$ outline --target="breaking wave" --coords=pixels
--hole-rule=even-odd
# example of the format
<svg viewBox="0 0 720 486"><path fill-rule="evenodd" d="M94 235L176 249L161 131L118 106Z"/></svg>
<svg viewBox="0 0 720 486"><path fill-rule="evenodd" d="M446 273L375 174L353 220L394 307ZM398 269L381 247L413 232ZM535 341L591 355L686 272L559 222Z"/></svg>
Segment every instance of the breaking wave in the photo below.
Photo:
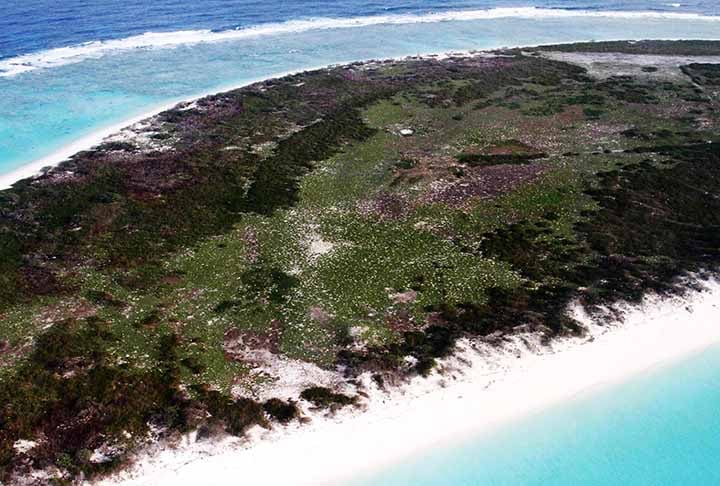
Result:
<svg viewBox="0 0 720 486"><path fill-rule="evenodd" d="M0 60L0 77L8 77L38 69L45 69L83 61L87 59L99 58L109 53L136 49L171 48L184 45L231 41L267 36L296 33L317 30L356 28L380 25L392 25L499 19L503 18L544 19L581 17L592 18L684 20L710 22L720 22L720 16L711 16L692 13L642 11L603 11L548 9L532 7L516 8L498 8L483 10L453 11L422 14L407 14L385 15L345 18L315 18L274 23L223 31L201 30L186 30L170 32L152 32L114 40L98 40L77 45L50 49Z"/></svg>

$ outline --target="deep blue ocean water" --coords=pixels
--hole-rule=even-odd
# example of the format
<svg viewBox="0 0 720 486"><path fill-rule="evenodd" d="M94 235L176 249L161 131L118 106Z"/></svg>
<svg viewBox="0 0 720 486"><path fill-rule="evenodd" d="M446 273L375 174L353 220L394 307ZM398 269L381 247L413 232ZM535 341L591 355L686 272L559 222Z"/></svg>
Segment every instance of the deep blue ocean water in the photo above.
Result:
<svg viewBox="0 0 720 486"><path fill-rule="evenodd" d="M604 486L611 485L634 486L708 486L720 484L720 348L714 347L681 362L656 369L621 384L601 389L498 429L483 437L424 455L369 477L358 479L354 486L576 486L581 485Z"/></svg>
<svg viewBox="0 0 720 486"><path fill-rule="evenodd" d="M425 0L382 1L352 0L208 0L200 2L189 0L127 0L123 1L101 0L3 0L0 21L0 58L56 47L77 45L83 42L123 38L148 32L168 32L181 30L204 29L220 31L250 26L275 23L302 18L340 18L374 16L393 14L419 14L444 11L462 11L508 7L534 7L578 10L691 12L716 15L720 11L716 0L681 0L680 8L673 6L672 1L662 2L647 0L599 1L595 0Z"/></svg>
<svg viewBox="0 0 720 486"><path fill-rule="evenodd" d="M0 0L0 176L53 153L74 141L165 104L284 72L346 61L426 53L567 41L642 38L720 38L720 3L716 0L613 0L408 0L393 2L374 0L209 0L201 2L189 0Z"/></svg>

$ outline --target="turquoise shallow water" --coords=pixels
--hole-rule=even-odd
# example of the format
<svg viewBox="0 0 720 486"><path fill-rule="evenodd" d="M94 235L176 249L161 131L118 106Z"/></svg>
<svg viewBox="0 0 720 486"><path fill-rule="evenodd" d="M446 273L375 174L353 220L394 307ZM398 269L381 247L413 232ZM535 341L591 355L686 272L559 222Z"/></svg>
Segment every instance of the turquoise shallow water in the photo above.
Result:
<svg viewBox="0 0 720 486"><path fill-rule="evenodd" d="M714 347L681 362L658 368L626 382L583 395L565 404L525 418L482 437L459 445L424 455L369 477L358 479L354 486L445 485L531 486L620 485L634 486L685 485L720 485L720 347Z"/></svg>
<svg viewBox="0 0 720 486"><path fill-rule="evenodd" d="M99 53L83 57L82 61L33 70L16 75L0 77L0 175L52 153L73 141L106 127L146 112L152 107L288 71L335 63L373 58L383 58L425 53L595 39L599 40L637 38L720 38L720 21L672 18L601 18L589 16L555 18L508 18L386 25L380 24L361 27L313 30L259 36L230 41L193 44L180 44L172 48L135 48L125 51Z"/></svg>

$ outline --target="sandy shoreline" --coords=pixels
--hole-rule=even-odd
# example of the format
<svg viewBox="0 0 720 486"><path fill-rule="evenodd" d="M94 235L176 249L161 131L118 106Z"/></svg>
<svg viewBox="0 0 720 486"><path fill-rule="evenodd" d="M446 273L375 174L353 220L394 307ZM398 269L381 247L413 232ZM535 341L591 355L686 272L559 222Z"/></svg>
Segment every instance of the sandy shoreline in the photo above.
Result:
<svg viewBox="0 0 720 486"><path fill-rule="evenodd" d="M336 62L330 65L324 64L286 71L260 77L223 87L216 88L197 94L162 103L141 114L99 129L60 148L50 154L23 165L6 173L0 173L0 190L6 189L16 182L39 175L44 168L57 166L78 152L91 149L97 146L106 139L134 125L145 121L163 112L171 109L179 105L191 103L205 97L238 89L260 82L333 66L346 65L359 62L370 62L374 59L350 59ZM472 48L466 50L446 51L435 51L383 58L382 60L398 61L415 58L440 58L455 56L466 56L485 53L498 49L513 49L533 46L519 45L500 45L492 47ZM589 38L561 42L565 44L592 42L596 40ZM609 38L602 38L602 42L611 41L630 40L627 38ZM683 39L677 38L665 38L661 40L675 41Z"/></svg>
<svg viewBox="0 0 720 486"><path fill-rule="evenodd" d="M285 71L206 91L199 94L184 97L160 104L138 115L99 129L60 148L50 154L23 165L6 173L0 173L0 190L6 189L12 186L15 182L40 175L43 169L57 166L79 152L92 149L98 146L105 140L132 126L146 121L165 111L172 109L180 105L192 103L202 98L246 87L256 83L340 65L346 65L358 62L372 62L371 58L364 60L348 60L330 64L324 64ZM397 61L417 57L432 57L458 55L466 56L478 52L486 52L494 48L480 50L472 49L462 51L446 52L433 52L382 59ZM582 40L572 42L587 42Z"/></svg>
<svg viewBox="0 0 720 486"><path fill-rule="evenodd" d="M116 136L126 129L145 122L162 113L179 106L190 104L202 98L243 88L261 82L339 65L349 64L360 61L344 61L330 65L320 65L279 72L268 76L262 76L238 83L216 88L190 96L159 104L138 115L99 129L68 144L45 156L23 165L7 173L0 173L0 190L6 189L12 186L15 182L40 175L43 169L57 166L79 152L89 150L98 146L107 139ZM452 54L470 54L473 50L465 52ZM435 56L439 54L427 54L427 56Z"/></svg>
<svg viewBox="0 0 720 486"><path fill-rule="evenodd" d="M308 70L319 69L324 66L309 68L300 70L283 72L266 77L261 77L240 83L210 90L202 93L160 104L141 114L99 129L64 146L44 157L37 159L7 173L0 173L0 190L6 189L16 182L21 180L39 175L44 168L57 166L79 152L91 149L98 146L105 140L132 126L150 119L165 111L172 109L180 105L191 103L205 97L245 87L259 82L295 74Z"/></svg>
<svg viewBox="0 0 720 486"><path fill-rule="evenodd" d="M475 437L535 412L628 379L655 367L672 364L720 343L720 282L705 283L705 291L665 300L649 297L642 305L623 308L624 322L598 325L576 311L576 315L584 320L589 330L588 337L556 340L550 347L541 346L535 335L517 335L498 348L485 343L460 342L457 356L442 362L443 374L437 373L427 379L417 379L388 393L380 391L367 376L363 378L369 397L366 410L341 412L334 417L312 416L312 423L302 426L277 427L274 431L252 430L250 440L229 439L196 442L192 433L178 447L139 454L134 467L103 484L159 485L202 484L206 486L228 484L229 478L242 478L252 484L340 484L344 481L402 461L415 454Z"/></svg>
<svg viewBox="0 0 720 486"><path fill-rule="evenodd" d="M39 175L44 168L57 166L79 152L92 149L100 144L106 139L136 124L146 121L163 112L182 104L188 104L205 97L238 89L257 83L269 80L334 66L346 65L359 62L372 62L372 59L356 60L340 61L329 65L324 64L281 72L206 91L198 94L180 98L158 105L141 114L99 129L60 148L50 154L23 165L6 173L0 173L0 190L9 188L16 182ZM478 49L472 49L448 52L444 51L409 54L402 56L384 58L381 60L388 60L397 61L414 58L440 58L452 56L464 56L485 53L495 49L527 47L519 45L512 46L500 46ZM588 42L592 39L578 39L568 43L583 42Z"/></svg>

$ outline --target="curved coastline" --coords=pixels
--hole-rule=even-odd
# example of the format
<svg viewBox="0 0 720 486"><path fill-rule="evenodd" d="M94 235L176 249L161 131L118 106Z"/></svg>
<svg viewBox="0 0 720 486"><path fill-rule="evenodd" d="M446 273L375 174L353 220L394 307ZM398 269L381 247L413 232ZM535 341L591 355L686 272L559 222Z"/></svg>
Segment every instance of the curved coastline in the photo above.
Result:
<svg viewBox="0 0 720 486"><path fill-rule="evenodd" d="M0 190L7 189L20 180L36 177L41 174L43 169L57 166L79 152L92 149L100 144L107 138L117 134L123 130L152 118L179 105L193 102L205 97L219 94L249 86L253 84L315 70L361 62L370 62L374 59L350 59L329 65L315 65L293 70L279 72L269 76L264 76L218 88L214 88L200 93L162 103L140 114L99 129L59 148L50 154L25 164L6 173L0 173ZM391 57L383 59L398 61L405 59L435 57L458 56L465 56L475 53L486 53L498 49L510 49L538 47L524 44L522 45L505 45L479 49L471 48L466 50L450 51L434 51ZM599 40L584 38L578 38L562 44L594 42L607 42L628 40L637 41L642 39L630 39L617 37ZM664 38L659 40L674 41L685 40L678 38Z"/></svg>
<svg viewBox="0 0 720 486"><path fill-rule="evenodd" d="M366 411L341 413L335 417L313 416L312 424L286 427L267 432L258 427L250 431L248 441L227 440L213 444L195 441L194 433L187 436L179 447L167 449L156 448L148 453L140 453L130 469L98 484L143 486L204 483L209 486L226 484L226 478L241 475L251 478L262 478L263 484L274 485L288 484L307 485L359 483L388 468L438 448L449 447L478 439L559 404L589 397L635 378L684 361L720 344L720 281L709 281L704 290L669 299L649 297L640 305L624 306L624 322L605 323L593 322L578 313L590 330L588 337L560 340L548 350L539 345L532 335L518 336L515 345L498 350L465 342L457 356L444 361L441 366L451 371L445 374L435 373L428 379L417 378L389 394L373 389ZM278 457L283 457L283 468L276 467Z"/></svg>
<svg viewBox="0 0 720 486"><path fill-rule="evenodd" d="M164 112L183 104L191 103L205 97L245 87L260 82L283 77L314 69L319 69L325 66L309 67L309 68L278 73L269 77L262 77L193 95L189 97L162 103L138 115L99 129L68 144L56 150L50 154L23 165L6 173L0 173L0 190L7 189L18 181L40 175L44 168L55 167L80 152L92 149L98 146L107 138L118 134L123 130L152 118Z"/></svg>
<svg viewBox="0 0 720 486"><path fill-rule="evenodd" d="M7 189L18 181L40 175L43 169L57 166L79 152L92 149L98 146L107 138L117 134L124 130L183 104L191 103L208 96L217 95L237 89L243 88L261 82L285 77L304 72L323 69L336 65L345 65L358 62L371 62L370 58L344 61L331 65L310 66L299 69L286 71L245 81L167 102L150 109L144 113L99 129L60 148L50 154L23 165L6 173L0 173L0 190ZM474 52L486 52L490 49L477 50L470 49L466 51L451 52L432 52L419 54L420 57L451 55L467 55ZM408 55L387 59L394 60L399 60L418 56ZM505 46L509 48L517 48L526 46ZM575 42L587 42L582 39Z"/></svg>

